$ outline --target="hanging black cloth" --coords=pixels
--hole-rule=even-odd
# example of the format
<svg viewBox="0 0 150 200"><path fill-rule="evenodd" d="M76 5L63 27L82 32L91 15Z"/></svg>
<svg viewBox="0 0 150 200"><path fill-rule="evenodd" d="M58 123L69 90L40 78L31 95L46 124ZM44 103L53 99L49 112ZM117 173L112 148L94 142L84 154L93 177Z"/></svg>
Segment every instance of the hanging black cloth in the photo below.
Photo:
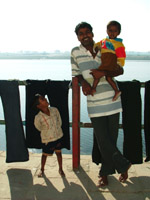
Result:
<svg viewBox="0 0 150 200"><path fill-rule="evenodd" d="M0 83L0 94L2 101L4 112L6 128L6 161L7 163L14 162L20 162L27 161L29 160L29 156L26 144L25 138L22 121L20 110L20 98L18 81L13 81L1 80Z"/></svg>
<svg viewBox="0 0 150 200"><path fill-rule="evenodd" d="M26 131L26 135L27 147L30 148L34 148L41 149L41 143L40 132L35 128L34 123L34 116L39 112L35 110L32 106L34 97L37 93L42 95L45 96L46 92L46 90L45 81L35 80L26 80L26 115L26 127L25 125Z"/></svg>
<svg viewBox="0 0 150 200"><path fill-rule="evenodd" d="M121 96L123 112L122 113L122 120L124 136L123 149L123 155L133 164L139 164L143 162L142 147L141 126L141 103L140 86L141 86L139 81L129 81L121 82L117 81L119 87L122 93ZM92 156L92 161L97 164L101 163L101 157L100 150L99 150L95 136L93 135L94 139L93 143Z"/></svg>
<svg viewBox="0 0 150 200"><path fill-rule="evenodd" d="M56 107L59 111L62 119L62 129L64 134L62 140L62 147L67 148L69 151L70 149L70 142L69 125L69 118L68 101L68 97L69 87L70 81L51 81L49 80L46 85L47 85L47 92L48 98L52 107Z"/></svg>
<svg viewBox="0 0 150 200"><path fill-rule="evenodd" d="M129 81L119 82L118 80L118 85L122 93L121 96L123 112L122 113L122 120L124 136L123 151L124 156L133 164L138 164L143 163L142 145L141 126L141 98L140 91L141 85L139 81Z"/></svg>
<svg viewBox="0 0 150 200"><path fill-rule="evenodd" d="M41 147L41 140L39 131L35 128L34 123L34 118L37 113L32 107L33 100L34 96L38 93L42 95L47 95L51 106L57 107L60 113L62 120L62 128L64 136L63 136L62 140L62 144L63 148L67 148L69 151L70 147L70 140L69 125L69 121L68 100L68 94L70 81L56 81L46 80L42 81L38 80L27 80L26 91L26 137L28 148L35 148L40 149Z"/></svg>
<svg viewBox="0 0 150 200"><path fill-rule="evenodd" d="M146 153L146 157L145 161L148 162L146 161L150 161L150 81L146 81L148 82L145 82L145 89L144 104L144 127L145 141Z"/></svg>

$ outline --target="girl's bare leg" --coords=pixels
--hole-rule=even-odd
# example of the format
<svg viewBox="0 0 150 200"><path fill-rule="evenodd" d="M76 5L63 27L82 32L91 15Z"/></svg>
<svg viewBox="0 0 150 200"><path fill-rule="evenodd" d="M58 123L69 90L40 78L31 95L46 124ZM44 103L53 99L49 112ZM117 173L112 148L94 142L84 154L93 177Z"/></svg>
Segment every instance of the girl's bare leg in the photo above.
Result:
<svg viewBox="0 0 150 200"><path fill-rule="evenodd" d="M42 177L44 174L44 169L47 157L46 155L42 155L41 160L41 170L39 174L38 173L38 177Z"/></svg>
<svg viewBox="0 0 150 200"><path fill-rule="evenodd" d="M65 176L65 174L62 167L62 155L61 151L59 152L55 151L57 152L55 152L57 157L59 168L59 173L61 176Z"/></svg>

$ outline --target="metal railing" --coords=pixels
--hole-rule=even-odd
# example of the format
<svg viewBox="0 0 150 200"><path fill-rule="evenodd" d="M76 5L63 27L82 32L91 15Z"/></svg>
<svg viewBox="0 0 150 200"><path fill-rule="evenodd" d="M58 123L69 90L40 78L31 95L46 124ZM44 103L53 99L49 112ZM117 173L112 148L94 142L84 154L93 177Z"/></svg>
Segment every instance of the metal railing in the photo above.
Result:
<svg viewBox="0 0 150 200"><path fill-rule="evenodd" d="M72 122L70 122L70 127L72 127L72 157L73 157L72 161L72 165L74 170L79 168L80 162L80 128L93 128L91 123L86 123L80 122L80 88L77 77L73 77L72 80ZM18 80L19 85L21 86L26 85L26 81L22 81ZM5 120L0 120L0 125L5 125ZM141 87L145 87L145 86L144 82L141 82ZM27 123L24 121L22 121L23 125L24 125ZM119 124L119 128L122 128L122 124ZM144 125L142 125L142 130L144 127Z"/></svg>
<svg viewBox="0 0 150 200"><path fill-rule="evenodd" d="M73 169L78 169L78 168L80 164L80 128L92 128L92 124L90 123L84 123L80 122L80 88L77 77L73 77L72 82L72 139L73 153L72 151L73 158L72 162L73 166ZM145 83L143 82L141 82L141 87L145 87ZM119 124L119 128L122 128L122 124ZM144 125L142 125L141 128L144 128Z"/></svg>

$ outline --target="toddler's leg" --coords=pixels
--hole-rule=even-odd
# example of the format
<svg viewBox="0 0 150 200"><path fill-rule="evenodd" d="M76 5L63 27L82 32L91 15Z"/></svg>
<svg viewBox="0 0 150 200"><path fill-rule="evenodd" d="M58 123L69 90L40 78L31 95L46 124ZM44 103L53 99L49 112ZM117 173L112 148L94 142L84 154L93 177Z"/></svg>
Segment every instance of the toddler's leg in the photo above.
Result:
<svg viewBox="0 0 150 200"><path fill-rule="evenodd" d="M121 92L118 88L116 84L111 77L106 77L106 79L112 87L114 89L115 93L115 94L112 100L115 101L116 101L121 94Z"/></svg>
<svg viewBox="0 0 150 200"><path fill-rule="evenodd" d="M99 79L96 79L94 78L93 84L91 92L92 97L96 91L96 88L99 81Z"/></svg>

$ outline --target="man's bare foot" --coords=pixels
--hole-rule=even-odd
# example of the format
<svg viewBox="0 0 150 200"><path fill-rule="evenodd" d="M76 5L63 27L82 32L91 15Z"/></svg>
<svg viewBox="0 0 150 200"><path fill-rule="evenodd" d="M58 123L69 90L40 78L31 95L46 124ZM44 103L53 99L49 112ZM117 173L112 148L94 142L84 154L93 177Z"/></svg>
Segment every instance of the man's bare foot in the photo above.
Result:
<svg viewBox="0 0 150 200"><path fill-rule="evenodd" d="M38 175L39 178L44 176L44 171L41 170Z"/></svg>
<svg viewBox="0 0 150 200"><path fill-rule="evenodd" d="M123 173L122 172L119 178L119 181L124 183L128 178L128 171L131 166L131 162L127 170Z"/></svg>
<svg viewBox="0 0 150 200"><path fill-rule="evenodd" d="M145 160L145 162L146 162L150 161L150 156L147 156Z"/></svg>
<svg viewBox="0 0 150 200"><path fill-rule="evenodd" d="M63 177L65 177L65 174L63 170L59 170L59 174Z"/></svg>
<svg viewBox="0 0 150 200"><path fill-rule="evenodd" d="M112 100L112 101L116 101L119 97L121 95L121 91L115 91L115 94Z"/></svg>
<svg viewBox="0 0 150 200"><path fill-rule="evenodd" d="M98 187L103 187L108 185L108 181L107 176L100 176Z"/></svg>

